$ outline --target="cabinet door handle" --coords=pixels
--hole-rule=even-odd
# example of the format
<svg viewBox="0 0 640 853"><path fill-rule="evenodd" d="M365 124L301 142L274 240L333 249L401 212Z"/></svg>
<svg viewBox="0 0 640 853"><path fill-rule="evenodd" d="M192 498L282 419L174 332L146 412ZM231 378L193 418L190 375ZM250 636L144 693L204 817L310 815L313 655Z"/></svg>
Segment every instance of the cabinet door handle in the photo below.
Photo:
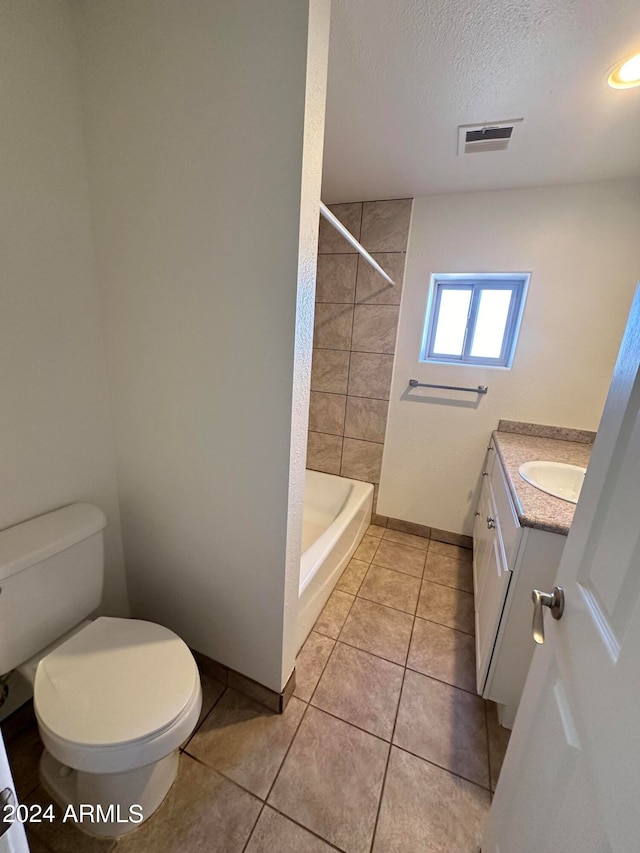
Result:
<svg viewBox="0 0 640 853"><path fill-rule="evenodd" d="M488 516L486 521L488 530L489 529L495 529L496 525L495 518Z"/></svg>
<svg viewBox="0 0 640 853"><path fill-rule="evenodd" d="M483 477L488 476L488 471L483 471L482 474Z"/></svg>

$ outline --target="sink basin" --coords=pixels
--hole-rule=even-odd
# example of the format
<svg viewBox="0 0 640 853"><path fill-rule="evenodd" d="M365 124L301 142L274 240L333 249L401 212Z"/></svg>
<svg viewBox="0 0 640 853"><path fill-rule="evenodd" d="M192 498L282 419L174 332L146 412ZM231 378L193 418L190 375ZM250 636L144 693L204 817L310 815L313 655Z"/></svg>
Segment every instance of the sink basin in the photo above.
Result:
<svg viewBox="0 0 640 853"><path fill-rule="evenodd" d="M579 498L586 471L583 467L564 463L545 461L531 461L523 464L518 469L521 477L531 485L551 495L575 504Z"/></svg>

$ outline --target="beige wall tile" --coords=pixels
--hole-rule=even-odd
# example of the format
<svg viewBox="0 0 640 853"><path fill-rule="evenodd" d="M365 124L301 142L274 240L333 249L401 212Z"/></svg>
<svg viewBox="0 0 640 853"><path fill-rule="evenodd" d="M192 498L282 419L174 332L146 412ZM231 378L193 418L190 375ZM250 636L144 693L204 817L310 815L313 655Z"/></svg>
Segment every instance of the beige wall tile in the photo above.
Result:
<svg viewBox="0 0 640 853"><path fill-rule="evenodd" d="M356 282L356 272L358 265L358 255L343 254L318 255L315 302L334 303L353 303L355 298Z"/></svg>
<svg viewBox="0 0 640 853"><path fill-rule="evenodd" d="M411 214L412 199L400 199L370 202L365 202L363 206L360 243L371 253L380 252L406 252Z"/></svg>
<svg viewBox="0 0 640 853"><path fill-rule="evenodd" d="M394 354L395 348L399 310L398 306L384 305L356 305L353 318L353 332L351 344L352 350L374 353L385 353Z"/></svg>
<svg viewBox="0 0 640 853"><path fill-rule="evenodd" d="M425 552L428 550L430 540L424 537L388 528L384 532L384 538L389 541L411 546Z"/></svg>
<svg viewBox="0 0 640 853"><path fill-rule="evenodd" d="M308 433L307 457L306 466L311 469L327 473L340 474L342 447L343 437L313 432Z"/></svg>
<svg viewBox="0 0 640 853"><path fill-rule="evenodd" d="M355 250L324 217L320 215L318 254L334 253L354 253ZM360 239L362 212L362 202L329 205L331 211L351 233L356 239Z"/></svg>
<svg viewBox="0 0 640 853"><path fill-rule="evenodd" d="M346 394L348 384L350 355L349 351L322 349L313 349L313 355L311 381L311 391Z"/></svg>
<svg viewBox="0 0 640 853"><path fill-rule="evenodd" d="M382 444L345 438L343 442L343 448L342 461L340 473L344 476L372 483L379 483L383 450Z"/></svg>
<svg viewBox="0 0 640 853"><path fill-rule="evenodd" d="M390 529L403 532L409 534L430 538L431 528L411 522L393 518L389 518L388 525L387 525Z"/></svg>
<svg viewBox="0 0 640 853"><path fill-rule="evenodd" d="M310 396L309 423L309 431L337 435L343 435L344 429L346 397L342 395L311 391Z"/></svg>
<svg viewBox="0 0 640 853"><path fill-rule="evenodd" d="M314 336L314 347L338 350L349 350L351 346L351 337L353 321L353 306L344 304L322 303L317 303L315 307Z"/></svg>
<svg viewBox="0 0 640 853"><path fill-rule="evenodd" d="M355 352L351 353L348 389L349 396L358 396L388 400L390 393L393 364L393 355Z"/></svg>
<svg viewBox="0 0 640 853"><path fill-rule="evenodd" d="M384 443L388 406L388 401L358 397L348 397L346 407L346 418L344 426L344 435L350 437L375 442Z"/></svg>
<svg viewBox="0 0 640 853"><path fill-rule="evenodd" d="M372 256L393 280L395 285L389 284L370 264L363 262L358 263L356 295L356 302L374 304L394 304L399 305L401 300L405 261L405 253L377 253Z"/></svg>

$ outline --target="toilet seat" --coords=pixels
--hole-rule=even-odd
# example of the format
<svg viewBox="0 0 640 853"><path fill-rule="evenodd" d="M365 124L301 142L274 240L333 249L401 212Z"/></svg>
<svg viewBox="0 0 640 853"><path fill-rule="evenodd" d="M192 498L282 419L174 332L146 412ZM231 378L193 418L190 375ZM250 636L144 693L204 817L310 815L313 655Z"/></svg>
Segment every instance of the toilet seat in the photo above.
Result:
<svg viewBox="0 0 640 853"><path fill-rule="evenodd" d="M197 720L201 705L201 688L197 666L189 649L179 637L163 626L139 620L100 617L66 641L41 660L36 671L34 687L34 707L45 746L63 764L88 772L101 773L119 772L154 762L176 748L191 732Z"/></svg>

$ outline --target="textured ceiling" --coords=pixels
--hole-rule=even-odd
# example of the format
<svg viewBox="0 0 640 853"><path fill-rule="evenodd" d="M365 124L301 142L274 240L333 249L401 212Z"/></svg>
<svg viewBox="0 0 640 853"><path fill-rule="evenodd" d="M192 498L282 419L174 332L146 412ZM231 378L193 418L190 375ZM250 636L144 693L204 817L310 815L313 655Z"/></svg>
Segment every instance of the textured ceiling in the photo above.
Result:
<svg viewBox="0 0 640 853"><path fill-rule="evenodd" d="M323 197L326 202L417 196L422 194L570 183L640 175L640 88L616 91L606 85L606 71L617 61L640 49L640 0L364 0L333 0L325 147ZM509 151L457 156L457 125L502 120L523 117Z"/></svg>

